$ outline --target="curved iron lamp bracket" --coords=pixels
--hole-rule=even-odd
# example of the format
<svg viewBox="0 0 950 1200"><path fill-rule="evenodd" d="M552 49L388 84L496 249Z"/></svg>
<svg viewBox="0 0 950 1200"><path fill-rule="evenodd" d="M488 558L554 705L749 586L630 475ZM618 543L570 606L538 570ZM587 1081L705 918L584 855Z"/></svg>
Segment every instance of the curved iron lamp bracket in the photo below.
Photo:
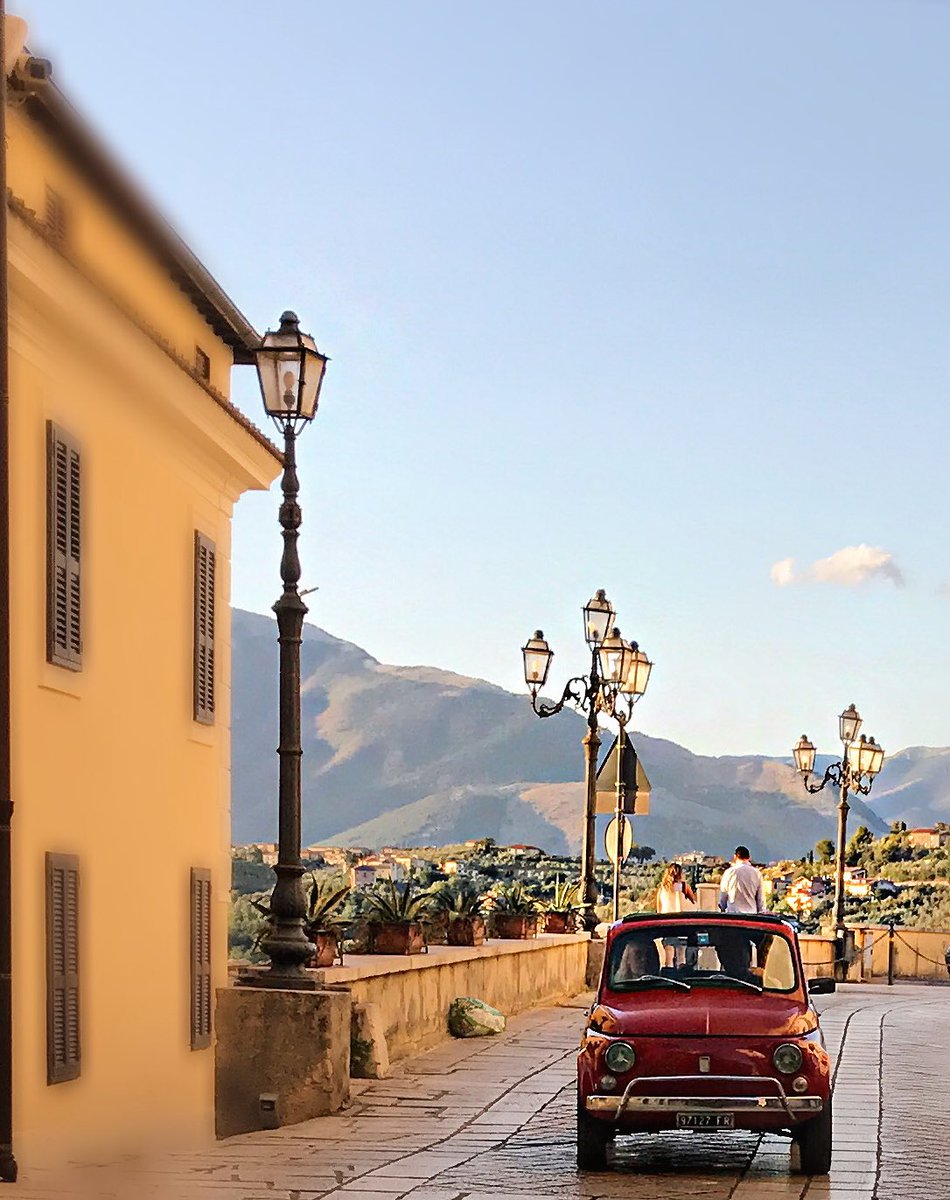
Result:
<svg viewBox="0 0 950 1200"><path fill-rule="evenodd" d="M538 699L537 693L532 692L531 700L533 709L539 717L544 718L556 715L570 702L580 710L586 712L591 700L590 681L585 677L576 677L568 680L560 699L554 705Z"/></svg>

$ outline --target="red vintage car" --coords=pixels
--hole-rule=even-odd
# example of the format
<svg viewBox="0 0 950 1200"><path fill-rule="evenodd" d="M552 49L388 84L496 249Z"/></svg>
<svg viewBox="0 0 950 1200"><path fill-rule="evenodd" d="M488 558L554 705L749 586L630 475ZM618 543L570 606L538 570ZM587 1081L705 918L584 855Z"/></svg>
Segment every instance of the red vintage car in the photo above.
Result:
<svg viewBox="0 0 950 1200"><path fill-rule="evenodd" d="M617 1134L674 1130L741 1130L785 1132L798 1143L802 1173L824 1175L831 1169L832 1119L829 1058L809 994L835 991L833 979L806 981L795 930L778 916L692 912L667 914L635 914L613 925L607 934L603 972L578 1056L577 1161L582 1169L603 1169L608 1144Z"/></svg>

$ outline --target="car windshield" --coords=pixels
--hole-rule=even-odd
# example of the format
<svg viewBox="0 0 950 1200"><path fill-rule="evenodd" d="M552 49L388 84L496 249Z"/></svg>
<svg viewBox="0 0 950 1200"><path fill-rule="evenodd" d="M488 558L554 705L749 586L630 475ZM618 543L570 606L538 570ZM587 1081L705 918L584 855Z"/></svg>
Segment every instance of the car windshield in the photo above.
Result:
<svg viewBox="0 0 950 1200"><path fill-rule="evenodd" d="M698 920L694 922L653 923L623 931L614 940L607 972L607 987L613 991L631 991L661 987L663 981L669 981L671 992L687 987L737 987L756 992L790 992L797 988L795 956L787 933L779 928L757 928Z"/></svg>

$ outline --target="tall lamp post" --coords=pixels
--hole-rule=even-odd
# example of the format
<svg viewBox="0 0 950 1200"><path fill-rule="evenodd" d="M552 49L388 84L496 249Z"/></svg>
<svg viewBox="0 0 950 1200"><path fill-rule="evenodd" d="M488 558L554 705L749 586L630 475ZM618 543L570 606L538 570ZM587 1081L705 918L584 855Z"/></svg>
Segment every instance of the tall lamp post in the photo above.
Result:
<svg viewBox="0 0 950 1200"><path fill-rule="evenodd" d="M867 795L884 762L884 749L873 739L859 733L863 720L852 703L839 717L839 735L843 745L842 760L830 764L819 782L811 783L817 749L803 733L793 750L794 760L807 792L817 793L830 783L839 788L835 876L834 919L836 950L836 977L845 978L847 964L843 961L847 934L844 915L845 895L844 879L846 834L849 808L848 793Z"/></svg>
<svg viewBox="0 0 950 1200"><path fill-rule="evenodd" d="M255 357L265 410L284 436L283 500L278 514L284 543L281 562L282 594L273 607L277 620L280 651L279 684L279 842L275 884L271 899L269 928L260 946L271 962L268 969L245 981L254 985L298 989L312 986L304 970L314 951L304 932L306 908L300 850L301 830L301 775L300 650L304 617L308 610L298 591L301 570L297 545L302 516L297 499L299 490L295 451L297 436L316 414L327 358L319 352L312 336L301 332L295 312L283 312L278 331L267 331Z"/></svg>
<svg viewBox="0 0 950 1200"><path fill-rule="evenodd" d="M569 679L559 700L551 705L539 699L539 691L546 683L553 654L541 631L537 630L522 648L525 680L530 692L533 710L541 718L555 716L570 702L586 716L588 729L583 739L585 763L585 810L579 890L586 923L590 924L596 899L595 872L595 836L597 759L601 741L598 729L600 715L620 721L622 734L635 702L646 690L652 664L638 646L623 639L614 623L616 612L601 588L583 608L585 637L591 656L590 674Z"/></svg>

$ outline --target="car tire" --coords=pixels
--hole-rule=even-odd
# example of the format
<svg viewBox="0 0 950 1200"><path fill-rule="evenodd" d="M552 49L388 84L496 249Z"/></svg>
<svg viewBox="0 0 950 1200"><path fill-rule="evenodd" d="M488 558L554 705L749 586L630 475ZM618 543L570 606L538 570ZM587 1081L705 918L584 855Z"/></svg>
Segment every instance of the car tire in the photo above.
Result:
<svg viewBox="0 0 950 1200"><path fill-rule="evenodd" d="M612 1137L613 1131L610 1125L589 1116L579 1105L577 1115L577 1165L579 1169L592 1171L603 1170L606 1166L606 1148Z"/></svg>
<svg viewBox="0 0 950 1200"><path fill-rule="evenodd" d="M832 1161L832 1107L830 1097L820 1115L812 1119L798 1129L794 1135L799 1147L800 1157L800 1173L810 1175L827 1175L830 1170Z"/></svg>

